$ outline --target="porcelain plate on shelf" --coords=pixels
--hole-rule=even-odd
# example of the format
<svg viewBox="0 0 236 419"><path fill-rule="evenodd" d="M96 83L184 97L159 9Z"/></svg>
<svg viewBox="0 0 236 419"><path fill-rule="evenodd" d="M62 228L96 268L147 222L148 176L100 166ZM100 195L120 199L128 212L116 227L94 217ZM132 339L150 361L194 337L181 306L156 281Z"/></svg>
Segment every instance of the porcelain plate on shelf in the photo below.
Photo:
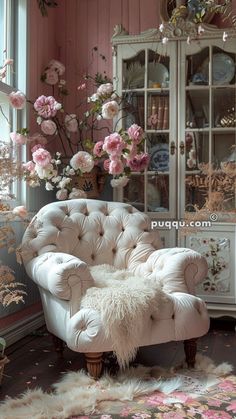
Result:
<svg viewBox="0 0 236 419"><path fill-rule="evenodd" d="M213 84L220 85L226 84L230 83L233 78L235 74L235 65L234 61L228 54L222 53L215 53L217 54L213 54L212 73L213 71L212 78ZM205 59L202 65L202 73L208 82L209 62L209 58Z"/></svg>
<svg viewBox="0 0 236 419"><path fill-rule="evenodd" d="M169 72L165 65L161 63L159 63L153 62L148 65L148 87L153 87L153 84L157 84L156 83L160 84L161 87L162 85L162 84L167 82L169 79Z"/></svg>

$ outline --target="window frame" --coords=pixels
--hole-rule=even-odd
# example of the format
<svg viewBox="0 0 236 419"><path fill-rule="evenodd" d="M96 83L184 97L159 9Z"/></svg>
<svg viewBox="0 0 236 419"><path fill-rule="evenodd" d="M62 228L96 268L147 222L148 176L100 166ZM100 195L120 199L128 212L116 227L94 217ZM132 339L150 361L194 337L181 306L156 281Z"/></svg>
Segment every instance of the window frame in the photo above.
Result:
<svg viewBox="0 0 236 419"><path fill-rule="evenodd" d="M5 58L12 58L14 61L13 65L14 71L7 71L6 79L4 81L0 81L0 91L5 99L4 105L6 106L9 103L8 96L11 92L19 90L26 94L27 94L27 71L28 53L27 32L28 0L4 0L4 2L6 9L4 13L6 21L4 35L5 39L4 42L7 54ZM16 111L9 105L9 110L7 114L10 124L8 136L10 132L27 126L28 119L26 109ZM22 205L26 205L26 184L20 180L18 180L14 183L12 191L16 197L11 201L14 206L22 204ZM26 160L26 147L21 150L16 157L21 161ZM7 137L3 139L7 142Z"/></svg>

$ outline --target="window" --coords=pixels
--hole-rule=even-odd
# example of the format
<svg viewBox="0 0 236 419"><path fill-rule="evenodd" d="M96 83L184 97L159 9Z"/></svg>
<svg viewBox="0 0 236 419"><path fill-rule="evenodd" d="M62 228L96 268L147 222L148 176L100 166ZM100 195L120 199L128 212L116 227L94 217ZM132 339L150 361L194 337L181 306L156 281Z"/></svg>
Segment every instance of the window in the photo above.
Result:
<svg viewBox="0 0 236 419"><path fill-rule="evenodd" d="M14 90L20 90L26 93L26 67L27 45L26 39L27 23L27 0L0 0L0 60L1 68L4 64L5 60L10 58L14 60L13 66L6 66L6 74L3 74L0 84L0 140L6 142L10 142L10 132L26 126L26 111L15 112L9 104L8 95ZM3 188L0 182L0 192L2 196L9 194L14 194L16 201L24 201L20 182L14 182L10 188ZM18 155L17 159L22 159L26 156Z"/></svg>

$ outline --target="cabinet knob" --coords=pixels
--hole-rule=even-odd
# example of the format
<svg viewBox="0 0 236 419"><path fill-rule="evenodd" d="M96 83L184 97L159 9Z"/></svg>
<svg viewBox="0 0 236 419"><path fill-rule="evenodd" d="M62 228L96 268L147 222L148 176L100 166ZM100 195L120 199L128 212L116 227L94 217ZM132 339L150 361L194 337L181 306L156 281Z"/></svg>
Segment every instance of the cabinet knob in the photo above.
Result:
<svg viewBox="0 0 236 419"><path fill-rule="evenodd" d="M184 141L181 141L180 144L179 149L180 147L180 154L183 155L184 155L185 149L185 145Z"/></svg>
<svg viewBox="0 0 236 419"><path fill-rule="evenodd" d="M174 141L172 141L170 147L170 153L171 155L175 155L176 146Z"/></svg>

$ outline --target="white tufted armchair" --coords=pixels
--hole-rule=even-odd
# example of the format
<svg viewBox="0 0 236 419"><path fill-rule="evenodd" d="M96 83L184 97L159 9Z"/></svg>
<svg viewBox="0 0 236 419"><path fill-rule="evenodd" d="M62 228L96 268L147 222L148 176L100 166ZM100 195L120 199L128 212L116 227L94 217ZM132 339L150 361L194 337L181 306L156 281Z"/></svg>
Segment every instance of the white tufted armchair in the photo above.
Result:
<svg viewBox="0 0 236 419"><path fill-rule="evenodd" d="M43 207L32 220L24 235L22 245L22 257L27 273L39 287L47 328L52 334L58 338L58 342L64 341L72 350L85 354L88 370L95 377L101 373L103 352L112 351L112 343L106 338L99 313L94 309L80 308L80 301L87 289L93 285L93 279L88 268L89 265L109 264L121 269L125 268L138 275L142 275L148 278L161 280L164 290L170 297L157 318L150 312L148 324L140 338L140 346L144 346L173 341L184 341L186 360L189 366L194 366L196 350L196 338L206 333L209 327L209 319L205 304L202 300L194 295L196 284L203 280L207 272L207 264L204 258L195 251L184 248L172 248L162 249L157 230L151 230L149 217L128 204L87 199L77 199L51 203Z"/></svg>

